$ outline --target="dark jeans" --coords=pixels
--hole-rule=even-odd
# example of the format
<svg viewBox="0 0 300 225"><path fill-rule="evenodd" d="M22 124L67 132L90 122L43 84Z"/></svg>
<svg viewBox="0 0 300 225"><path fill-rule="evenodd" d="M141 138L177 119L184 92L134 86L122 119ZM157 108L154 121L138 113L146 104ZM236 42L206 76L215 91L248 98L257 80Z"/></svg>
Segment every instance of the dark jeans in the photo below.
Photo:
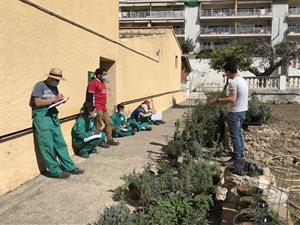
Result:
<svg viewBox="0 0 300 225"><path fill-rule="evenodd" d="M242 125L243 121L246 117L246 111L242 111L244 112L229 112L227 117L227 121L230 135L234 150L234 158L237 160L242 159L244 156L244 139L242 129Z"/></svg>

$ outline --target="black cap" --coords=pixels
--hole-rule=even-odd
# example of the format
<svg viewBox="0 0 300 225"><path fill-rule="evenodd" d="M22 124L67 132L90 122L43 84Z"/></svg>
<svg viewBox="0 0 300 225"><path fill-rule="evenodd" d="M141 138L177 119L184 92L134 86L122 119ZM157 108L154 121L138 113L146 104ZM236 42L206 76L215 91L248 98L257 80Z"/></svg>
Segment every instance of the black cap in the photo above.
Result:
<svg viewBox="0 0 300 225"><path fill-rule="evenodd" d="M98 67L95 71L95 75L102 75L105 71L106 73L106 70L99 68Z"/></svg>

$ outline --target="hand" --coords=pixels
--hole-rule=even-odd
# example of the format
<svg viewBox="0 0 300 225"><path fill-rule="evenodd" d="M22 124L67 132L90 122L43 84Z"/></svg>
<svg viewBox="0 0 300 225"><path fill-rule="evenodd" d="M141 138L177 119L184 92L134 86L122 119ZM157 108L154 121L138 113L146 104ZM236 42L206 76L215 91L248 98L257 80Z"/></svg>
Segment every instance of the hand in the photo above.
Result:
<svg viewBox="0 0 300 225"><path fill-rule="evenodd" d="M65 97L61 94L60 94L56 96L55 97L55 102L57 102L63 99Z"/></svg>
<svg viewBox="0 0 300 225"><path fill-rule="evenodd" d="M218 98L216 98L208 100L208 104L211 105L218 103Z"/></svg>

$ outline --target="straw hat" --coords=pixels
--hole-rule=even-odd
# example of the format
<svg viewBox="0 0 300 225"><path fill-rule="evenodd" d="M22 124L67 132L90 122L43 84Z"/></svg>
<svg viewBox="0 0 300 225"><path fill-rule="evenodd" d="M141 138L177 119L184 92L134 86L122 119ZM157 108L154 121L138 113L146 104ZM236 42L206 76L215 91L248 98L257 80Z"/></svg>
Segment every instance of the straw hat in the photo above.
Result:
<svg viewBox="0 0 300 225"><path fill-rule="evenodd" d="M46 76L47 76L54 79L59 80L65 80L65 78L63 78L62 74L62 70L59 68L52 68L49 73L50 74L46 74Z"/></svg>

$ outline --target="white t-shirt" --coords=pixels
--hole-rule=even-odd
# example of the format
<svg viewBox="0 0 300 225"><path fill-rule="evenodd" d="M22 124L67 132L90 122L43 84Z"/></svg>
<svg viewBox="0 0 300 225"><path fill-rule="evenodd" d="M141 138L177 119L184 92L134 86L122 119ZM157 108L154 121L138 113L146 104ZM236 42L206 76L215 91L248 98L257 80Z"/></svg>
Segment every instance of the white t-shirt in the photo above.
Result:
<svg viewBox="0 0 300 225"><path fill-rule="evenodd" d="M229 81L228 91L229 90L236 90L237 92L236 100L232 105L230 111L233 112L240 112L247 111L248 109L248 87L247 82L244 78L240 76L236 76L235 78Z"/></svg>

